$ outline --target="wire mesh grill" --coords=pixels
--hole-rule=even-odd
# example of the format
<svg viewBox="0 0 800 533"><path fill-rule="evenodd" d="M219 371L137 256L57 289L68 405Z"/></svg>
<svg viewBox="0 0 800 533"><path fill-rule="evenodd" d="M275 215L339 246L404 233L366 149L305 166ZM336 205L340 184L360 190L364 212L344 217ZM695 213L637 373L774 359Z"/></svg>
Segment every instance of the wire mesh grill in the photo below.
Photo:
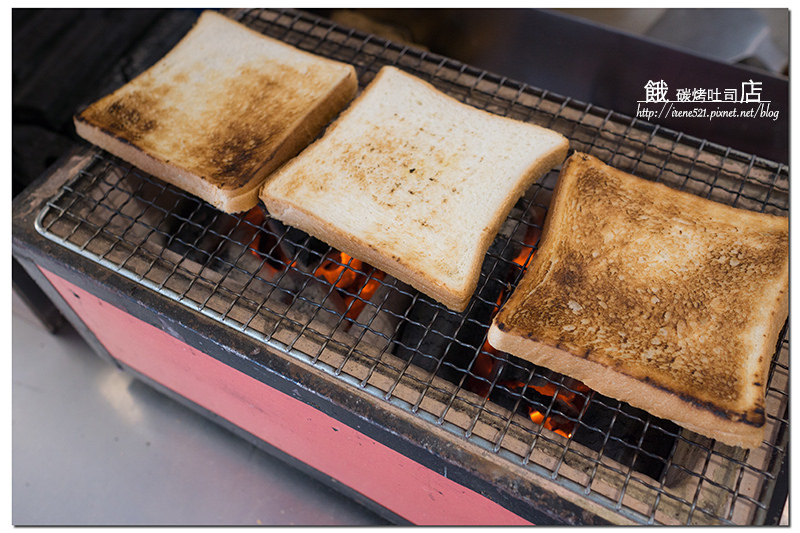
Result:
<svg viewBox="0 0 800 533"><path fill-rule="evenodd" d="M481 447L598 505L617 513L621 521L674 524L763 523L788 440L788 343L785 328L773 359L767 391L768 437L760 448L749 452L710 441L620 402L600 396L578 382L492 350L484 341L492 313L508 296L535 249L558 170L551 171L518 202L486 256L477 290L465 313L452 312L400 282L270 218L261 206L240 215L227 215L99 150L92 149L84 167L47 205L37 220L37 230L48 238L163 295L341 379ZM568 136L572 149L588 152L621 169L722 203L788 216L788 168L488 73L446 58L364 34L297 11L241 11L235 16L252 28L308 51L354 64L363 88L383 65L394 64L421 77L460 100L495 113L550 127Z"/></svg>

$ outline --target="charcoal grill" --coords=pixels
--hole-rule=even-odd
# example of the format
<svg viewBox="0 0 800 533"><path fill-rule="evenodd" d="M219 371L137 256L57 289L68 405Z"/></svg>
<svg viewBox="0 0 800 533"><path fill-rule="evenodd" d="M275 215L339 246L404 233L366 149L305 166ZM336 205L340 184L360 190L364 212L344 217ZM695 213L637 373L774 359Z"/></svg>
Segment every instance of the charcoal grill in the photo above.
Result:
<svg viewBox="0 0 800 533"><path fill-rule="evenodd" d="M394 279L270 218L261 206L240 215L225 214L88 144L72 152L61 165L14 202L14 252L32 276L42 284L103 357L262 447L303 467L397 522L446 524L602 523L665 524L764 524L788 451L788 339L785 327L773 357L767 390L767 437L758 449L747 451L712 441L596 393L567 378L493 350L484 342L493 311L507 299L535 248L558 169L547 174L518 202L487 254L476 293L465 312L456 314ZM443 57L340 26L310 14L289 10L234 10L228 14L252 28L313 53L354 64L362 89L383 65L395 65L426 80L465 103L499 114L549 127L569 137L572 149L590 153L621 169L731 206L788 216L788 167L524 84Z"/></svg>

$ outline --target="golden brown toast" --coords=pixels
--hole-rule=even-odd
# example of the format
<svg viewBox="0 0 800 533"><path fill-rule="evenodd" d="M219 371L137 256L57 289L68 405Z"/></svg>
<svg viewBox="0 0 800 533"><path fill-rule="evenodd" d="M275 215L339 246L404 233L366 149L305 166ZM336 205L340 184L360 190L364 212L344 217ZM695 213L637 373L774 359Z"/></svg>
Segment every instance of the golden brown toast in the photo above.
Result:
<svg viewBox="0 0 800 533"><path fill-rule="evenodd" d="M202 13L192 30L165 56L149 69L111 94L90 105L74 118L77 133L91 142L154 175L200 197L226 212L243 211L256 206L258 188L271 172L313 140L322 128L353 98L357 90L356 74L352 66L310 54L256 32L218 13L207 11Z"/></svg>
<svg viewBox="0 0 800 533"><path fill-rule="evenodd" d="M555 131L487 112L457 101L421 79L390 66L383 67L369 85L316 142L277 171L265 184L260 195L271 215L289 225L295 226L407 283L458 312L466 308L477 285L481 267L488 248L516 201L536 180L563 161L568 151L568 140Z"/></svg>
<svg viewBox="0 0 800 533"><path fill-rule="evenodd" d="M494 320L488 336L491 346L582 381L589 387L727 444L756 447L762 442L765 423L764 405L769 363L788 312L788 219L730 207L630 175L607 165L589 155L577 153L568 158L561 171L539 247L517 288Z"/></svg>

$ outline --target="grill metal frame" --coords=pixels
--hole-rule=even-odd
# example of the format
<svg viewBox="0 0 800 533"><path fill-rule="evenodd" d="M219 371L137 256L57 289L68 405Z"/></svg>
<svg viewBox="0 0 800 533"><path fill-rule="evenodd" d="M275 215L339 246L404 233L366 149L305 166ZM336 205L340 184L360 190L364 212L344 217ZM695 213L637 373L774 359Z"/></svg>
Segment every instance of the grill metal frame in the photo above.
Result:
<svg viewBox="0 0 800 533"><path fill-rule="evenodd" d="M748 452L680 431L663 430L650 415L631 414L618 402L611 404L612 420L638 416L646 431L663 432L675 442L667 458L661 479L653 479L604 456L605 445L616 440L609 427L596 427L580 413L573 422L603 435L603 446L597 452L545 429L513 409L504 408L464 388L466 380L479 380L492 390L505 386L473 371L478 355L494 357L480 347L463 366L410 345L403 347L431 361L429 370L394 355L400 329L413 320L407 312L424 297L390 277L379 281L378 302L361 299L360 290L348 295L364 302L366 312L354 320L330 309L338 289L305 269L287 265L265 276L263 268L280 260L271 253L284 243L299 254L309 251L310 238L237 216L213 213L211 226L197 219L207 207L200 201L93 147L85 165L49 200L36 219L36 230L49 240L223 326L246 335L385 404L398 407L432 429L446 431L458 441L474 445L553 487L572 502L585 500L614 520L647 524L760 523L764 521L788 443L788 341L784 327L772 364L767 392L768 438L759 449ZM788 216L788 167L485 72L456 61L334 24L306 13L290 10L235 10L228 14L254 29L305 50L355 65L362 89L383 65L391 64L418 75L459 100L494 113L550 127L570 138L571 148L593 154L623 170L730 205ZM527 246L514 238L522 227L541 227L531 213L544 212L557 175L557 168L532 187L505 224L510 236L502 247L490 252L471 306L461 315L431 303L433 313L457 322L456 332L489 326L470 317L470 308L495 304L482 290L511 266L505 255L508 246ZM576 394L585 394L525 363L509 357L502 364L516 366L529 380L539 379ZM415 323L427 336L443 336L447 345L472 348L453 333L433 330L432 323ZM188 239L165 230L165 223L196 230ZM265 251L254 244L255 235L268 236L276 245ZM518 405L532 402L522 393L506 390ZM548 415L558 410L553 397L549 403L536 405ZM440 377L445 370L460 376L451 381ZM404 302L397 310L387 302L398 299ZM633 449L633 455L650 455L646 450ZM211 239L211 246L200 246L201 239ZM385 318L389 329L375 326ZM520 269L511 282L514 286L522 274ZM598 400L591 392L585 405Z"/></svg>

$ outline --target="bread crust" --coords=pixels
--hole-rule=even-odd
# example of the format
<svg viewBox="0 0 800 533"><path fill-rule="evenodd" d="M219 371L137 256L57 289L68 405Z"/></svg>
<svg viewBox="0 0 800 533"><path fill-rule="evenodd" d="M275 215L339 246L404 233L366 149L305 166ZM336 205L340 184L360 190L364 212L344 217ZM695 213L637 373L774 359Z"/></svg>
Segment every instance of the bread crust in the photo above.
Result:
<svg viewBox="0 0 800 533"><path fill-rule="evenodd" d="M212 11L202 13L193 29L160 61L128 83L89 106L73 118L78 135L138 167L203 199L225 212L244 211L257 205L259 187L270 173L312 141L323 127L355 96L358 84L353 66L313 55L267 37Z"/></svg>
<svg viewBox="0 0 800 533"><path fill-rule="evenodd" d="M750 448L760 445L765 428L764 397L770 360L776 348L777 337L788 315L788 221L784 217L755 213L723 205L632 176L587 155L576 153L563 165L539 247L521 282L491 325L488 337L491 346L582 381L589 387L725 443Z"/></svg>
<svg viewBox="0 0 800 533"><path fill-rule="evenodd" d="M270 214L284 223L302 229L337 248L384 271L458 312L464 310L475 290L486 251L513 206L535 180L563 161L568 149L568 140L555 132L488 113L462 104L420 79L392 67L383 67L372 82L326 131L324 136L278 171L265 184L260 195ZM492 167L482 162L464 172L474 172L474 181L460 183L451 170L459 167L464 132L456 131L446 138L427 131L441 124L468 122L477 118L494 126L501 137L521 130L533 138L543 138L541 145L527 148L537 155L514 154L510 157L517 161L513 175L495 179L502 189L502 197L492 201L480 226L466 232L465 242L455 242L453 235L459 224L467 224L475 202L462 198L478 196L492 185ZM413 102L402 108L392 100L416 94L427 102L419 111ZM455 220L439 213L457 204ZM372 112L383 119L377 126L364 119ZM429 126L426 122L438 110L445 116ZM431 135L439 142L426 145L417 136ZM377 109L376 101L389 106L389 111ZM473 150L469 157L482 160L483 155ZM341 213L330 213L330 206L341 208ZM360 217L370 221L358 228ZM415 227L409 219L419 220Z"/></svg>

